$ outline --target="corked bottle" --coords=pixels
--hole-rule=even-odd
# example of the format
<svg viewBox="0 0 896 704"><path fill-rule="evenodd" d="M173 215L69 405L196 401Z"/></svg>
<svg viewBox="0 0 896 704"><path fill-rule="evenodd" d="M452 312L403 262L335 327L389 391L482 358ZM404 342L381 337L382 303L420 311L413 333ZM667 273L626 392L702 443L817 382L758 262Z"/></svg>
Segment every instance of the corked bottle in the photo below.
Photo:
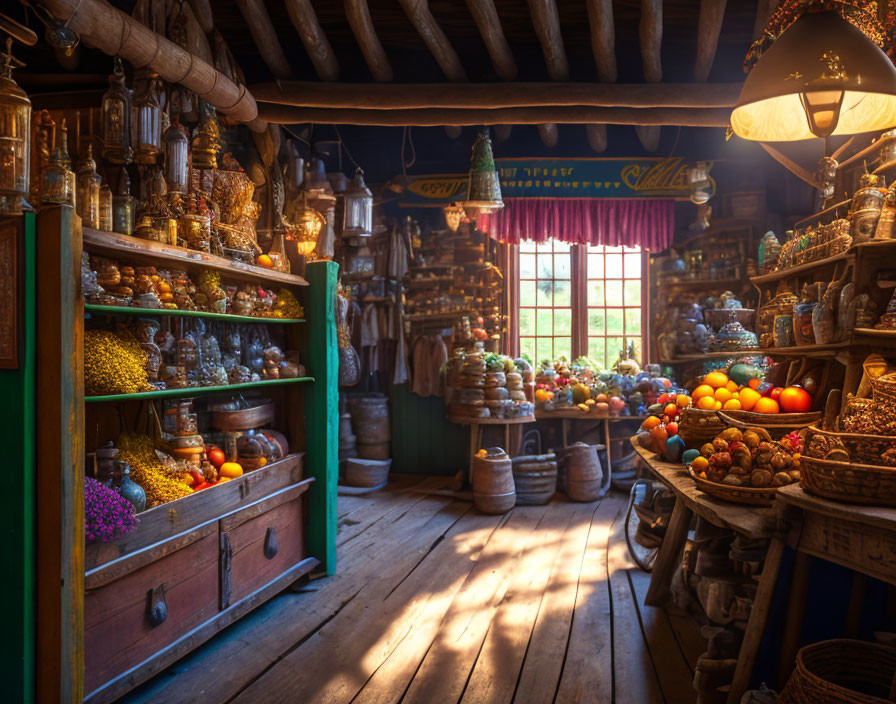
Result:
<svg viewBox="0 0 896 704"><path fill-rule="evenodd" d="M578 442L565 449L564 453L565 463L565 491L570 499L574 501L587 502L593 501L599 498L603 473L597 454L597 447Z"/></svg>
<svg viewBox="0 0 896 704"><path fill-rule="evenodd" d="M502 514L513 508L516 503L516 495L511 460L502 448L487 448L485 457L474 456L472 460L472 480L474 505L482 512L489 514Z"/></svg>

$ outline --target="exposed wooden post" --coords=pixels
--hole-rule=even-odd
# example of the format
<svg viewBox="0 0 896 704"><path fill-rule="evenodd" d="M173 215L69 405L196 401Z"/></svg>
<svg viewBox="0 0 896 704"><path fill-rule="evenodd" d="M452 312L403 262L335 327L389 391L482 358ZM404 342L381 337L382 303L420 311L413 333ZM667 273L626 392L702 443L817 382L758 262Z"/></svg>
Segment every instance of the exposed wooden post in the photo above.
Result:
<svg viewBox="0 0 896 704"><path fill-rule="evenodd" d="M401 6L434 57L448 80L458 82L467 82L467 76L456 52L430 11L427 0L399 0Z"/></svg>
<svg viewBox="0 0 896 704"><path fill-rule="evenodd" d="M381 82L388 82L393 80L394 75L391 65L374 28L368 7L367 0L344 0L344 6L347 19L360 48L374 80Z"/></svg>
<svg viewBox="0 0 896 704"><path fill-rule="evenodd" d="M662 0L641 0L641 16L639 26L639 34L644 76L649 83L659 83L662 79L661 53L662 33ZM649 151L654 151L658 148L660 137L660 127L635 129L643 148Z"/></svg>
<svg viewBox="0 0 896 704"><path fill-rule="evenodd" d="M378 110L303 108L263 103L259 105L260 117L276 124L296 124L310 122L329 124L438 126L451 125L539 124L549 122L564 124L616 124L726 127L730 122L730 109L644 108L646 109L572 106L554 107L514 108L489 110L467 109L386 109Z"/></svg>
<svg viewBox="0 0 896 704"><path fill-rule="evenodd" d="M468 8L479 30L487 49L493 66L498 77L503 80L510 81L516 78L518 71L516 63L505 36L493 0L465 0Z"/></svg>
<svg viewBox="0 0 896 704"><path fill-rule="evenodd" d="M119 56L137 66L148 66L157 71L163 80L183 85L233 120L248 123L255 129L266 128L255 120L258 111L254 99L244 86L232 81L214 68L148 28L103 0L42 0L42 6L57 19L79 34L84 43L112 56Z"/></svg>
<svg viewBox="0 0 896 704"><path fill-rule="evenodd" d="M530 12L535 30L542 48L549 76L556 81L567 81L569 72L567 59L560 29L559 17L556 5L554 0L528 0ZM558 134L556 125L539 126L539 134L544 144L549 147L556 146Z"/></svg>
<svg viewBox="0 0 896 704"><path fill-rule="evenodd" d="M615 53L615 33L612 0L588 0L587 7L590 27L591 41L598 77L602 82L615 83L618 74ZM586 131L589 144L594 151L599 152L606 151L607 143L606 125L586 125Z"/></svg>
<svg viewBox="0 0 896 704"><path fill-rule="evenodd" d="M753 32L753 41L757 40L761 36L765 29L772 14L779 4L780 0L758 0Z"/></svg>
<svg viewBox="0 0 896 704"><path fill-rule="evenodd" d="M697 41L697 51L694 72L695 80L704 82L708 79L714 60L725 12L726 0L701 0L698 22Z"/></svg>
<svg viewBox="0 0 896 704"><path fill-rule="evenodd" d="M311 60L320 79L326 81L333 81L338 80L340 71L338 62L331 46L322 29L310 0L284 0L290 18Z"/></svg>
<svg viewBox="0 0 896 704"><path fill-rule="evenodd" d="M290 78L293 74L290 64L286 58L267 11L262 0L235 0L245 20L250 33L262 58L275 77L281 79Z"/></svg>
<svg viewBox="0 0 896 704"><path fill-rule="evenodd" d="M381 109L442 108L467 108L486 109L549 106L585 106L645 108L656 107L705 108L731 108L736 104L741 88L740 83L711 83L700 85L692 83L624 84L596 83L536 82L451 84L446 83L400 84L347 83L331 84L314 81L277 81L249 86L253 95L260 101L303 107Z"/></svg>

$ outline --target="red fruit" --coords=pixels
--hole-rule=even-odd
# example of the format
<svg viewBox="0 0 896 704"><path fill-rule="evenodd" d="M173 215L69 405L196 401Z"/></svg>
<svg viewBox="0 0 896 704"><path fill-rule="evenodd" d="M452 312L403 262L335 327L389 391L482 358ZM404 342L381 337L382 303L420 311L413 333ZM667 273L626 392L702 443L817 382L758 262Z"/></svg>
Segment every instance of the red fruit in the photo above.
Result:
<svg viewBox="0 0 896 704"><path fill-rule="evenodd" d="M679 428L678 423L673 421L674 422L668 422L665 427L668 436L672 436L677 435Z"/></svg>
<svg viewBox="0 0 896 704"><path fill-rule="evenodd" d="M748 382L748 387L753 390L757 390L760 384L764 382L757 378L751 378Z"/></svg>
<svg viewBox="0 0 896 704"><path fill-rule="evenodd" d="M770 397L770 395L774 389L774 385L768 382L762 382L758 384L755 390L759 393L764 397Z"/></svg>
<svg viewBox="0 0 896 704"><path fill-rule="evenodd" d="M207 455L209 461L214 467L219 468L225 463L226 457L223 451L216 447L214 447L208 451Z"/></svg>
<svg viewBox="0 0 896 704"><path fill-rule="evenodd" d="M201 483L200 484L193 487L194 492L202 490L211 486L213 485L205 481Z"/></svg>
<svg viewBox="0 0 896 704"><path fill-rule="evenodd" d="M666 441L668 438L668 434L664 426L659 426L651 429L650 433L653 450L656 454L665 457Z"/></svg>
<svg viewBox="0 0 896 704"><path fill-rule="evenodd" d="M664 408L664 413L671 418L677 416L678 412L678 406L674 403L668 403Z"/></svg>
<svg viewBox="0 0 896 704"><path fill-rule="evenodd" d="M789 386L781 391L778 400L783 412L788 412L804 413L810 411L812 403L812 396L804 389L797 386Z"/></svg>
<svg viewBox="0 0 896 704"><path fill-rule="evenodd" d="M781 387L774 387L770 393L768 398L778 401L779 398L784 389Z"/></svg>

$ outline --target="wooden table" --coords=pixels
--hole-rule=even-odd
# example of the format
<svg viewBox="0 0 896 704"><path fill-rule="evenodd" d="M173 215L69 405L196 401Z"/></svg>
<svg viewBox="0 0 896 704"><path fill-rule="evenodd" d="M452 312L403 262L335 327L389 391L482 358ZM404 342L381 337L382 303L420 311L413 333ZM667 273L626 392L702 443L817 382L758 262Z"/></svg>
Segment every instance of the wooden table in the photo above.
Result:
<svg viewBox="0 0 896 704"><path fill-rule="evenodd" d="M508 456L513 457L519 450L521 443L522 431L522 425L528 423L534 423L536 419L533 415L513 418L480 418L464 417L448 415L448 420L458 425L470 425L470 473L469 478L472 482L472 457L481 449L482 435L482 426L491 425L504 425L505 445L504 449Z"/></svg>

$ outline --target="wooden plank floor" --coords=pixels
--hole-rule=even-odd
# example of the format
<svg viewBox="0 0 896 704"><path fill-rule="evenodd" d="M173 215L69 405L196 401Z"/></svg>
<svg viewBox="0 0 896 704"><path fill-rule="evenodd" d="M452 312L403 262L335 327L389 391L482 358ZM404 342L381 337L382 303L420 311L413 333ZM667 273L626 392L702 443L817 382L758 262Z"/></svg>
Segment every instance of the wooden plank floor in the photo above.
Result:
<svg viewBox="0 0 896 704"><path fill-rule="evenodd" d="M559 496L546 507L518 507L504 516L487 516L451 496L428 493L445 487L445 478L395 477L388 489L368 495L339 497L338 574L286 591L120 701L124 704L334 704L575 703L687 704L697 698L690 685L701 642L697 626L679 614L641 605L649 578L630 562L623 531L626 498L615 495L589 505L569 502Z"/></svg>

